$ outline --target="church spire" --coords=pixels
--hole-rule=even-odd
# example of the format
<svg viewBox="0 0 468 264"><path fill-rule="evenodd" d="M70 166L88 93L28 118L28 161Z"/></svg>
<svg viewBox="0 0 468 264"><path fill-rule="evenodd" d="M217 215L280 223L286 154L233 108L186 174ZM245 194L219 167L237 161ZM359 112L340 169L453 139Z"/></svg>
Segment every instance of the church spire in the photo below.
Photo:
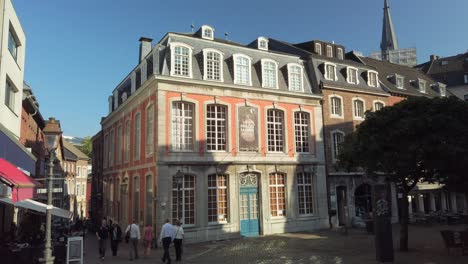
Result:
<svg viewBox="0 0 468 264"><path fill-rule="evenodd" d="M387 0L384 0L384 7L383 28L382 35L381 48L382 54L384 54L391 50L393 50L398 49L398 45L390 13L390 8Z"/></svg>

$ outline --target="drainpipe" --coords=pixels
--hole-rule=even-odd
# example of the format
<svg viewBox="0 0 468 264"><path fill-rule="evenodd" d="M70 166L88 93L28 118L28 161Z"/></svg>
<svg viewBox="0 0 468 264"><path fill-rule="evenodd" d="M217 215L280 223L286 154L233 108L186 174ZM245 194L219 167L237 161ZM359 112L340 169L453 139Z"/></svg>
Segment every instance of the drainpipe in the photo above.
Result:
<svg viewBox="0 0 468 264"><path fill-rule="evenodd" d="M320 103L322 107L322 113L323 131L323 135L324 153L325 167L326 181L326 185L327 191L326 189L327 197L327 204L328 212L329 224L329 228L331 229L333 228L331 212L330 188L330 186L328 172L328 167L326 151L327 146L326 141L325 124L324 120L325 120L324 110L323 107L324 103L324 99L320 99ZM323 84L324 83L320 82L319 87L320 91L324 90L323 89Z"/></svg>

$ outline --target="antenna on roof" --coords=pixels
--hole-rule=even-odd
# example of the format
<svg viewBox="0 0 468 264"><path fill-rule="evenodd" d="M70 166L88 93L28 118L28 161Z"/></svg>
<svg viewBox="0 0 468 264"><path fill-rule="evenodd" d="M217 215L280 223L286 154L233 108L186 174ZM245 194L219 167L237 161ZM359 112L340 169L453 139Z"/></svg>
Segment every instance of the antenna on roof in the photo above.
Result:
<svg viewBox="0 0 468 264"><path fill-rule="evenodd" d="M191 31L193 34L195 27L195 25L193 23L189 26L191 27Z"/></svg>
<svg viewBox="0 0 468 264"><path fill-rule="evenodd" d="M228 40L229 33L227 32L224 33L225 37L225 40Z"/></svg>

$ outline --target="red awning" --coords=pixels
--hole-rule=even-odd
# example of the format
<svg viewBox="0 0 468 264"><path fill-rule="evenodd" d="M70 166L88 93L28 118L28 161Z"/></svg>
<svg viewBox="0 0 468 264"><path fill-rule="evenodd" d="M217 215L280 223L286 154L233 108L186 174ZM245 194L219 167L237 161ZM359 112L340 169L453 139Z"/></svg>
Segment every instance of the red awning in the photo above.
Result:
<svg viewBox="0 0 468 264"><path fill-rule="evenodd" d="M41 186L41 184L32 178L28 176L19 169L4 159L0 158L0 180L11 187L24 188L31 188Z"/></svg>

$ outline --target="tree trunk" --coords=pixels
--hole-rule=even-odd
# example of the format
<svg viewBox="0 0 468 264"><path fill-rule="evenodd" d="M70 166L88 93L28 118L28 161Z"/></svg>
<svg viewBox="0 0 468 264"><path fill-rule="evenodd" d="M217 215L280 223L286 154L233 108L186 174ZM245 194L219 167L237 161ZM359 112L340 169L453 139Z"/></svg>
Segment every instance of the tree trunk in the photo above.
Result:
<svg viewBox="0 0 468 264"><path fill-rule="evenodd" d="M404 192L403 191L403 196L401 200L401 207L402 205L401 212L401 217L400 238L400 250L403 251L408 251L408 228L409 216L408 207L409 205L407 195L408 197L408 193Z"/></svg>

